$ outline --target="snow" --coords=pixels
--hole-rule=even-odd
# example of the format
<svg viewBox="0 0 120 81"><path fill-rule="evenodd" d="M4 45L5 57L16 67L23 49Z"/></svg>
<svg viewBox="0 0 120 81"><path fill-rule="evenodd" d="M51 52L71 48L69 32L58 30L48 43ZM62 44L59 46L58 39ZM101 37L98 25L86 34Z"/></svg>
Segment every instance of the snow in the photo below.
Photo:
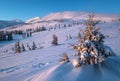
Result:
<svg viewBox="0 0 120 81"><path fill-rule="evenodd" d="M74 12L70 11L67 11L63 12L52 13L49 15L44 17L43 20L56 20L67 19L71 20L69 19L74 20L86 20L87 18L88 13L86 12ZM115 15L111 14L96 14L96 19L97 19L108 22L118 19L118 15L119 17L120 15L116 14Z"/></svg>
<svg viewBox="0 0 120 81"><path fill-rule="evenodd" d="M13 30L25 30L29 28L34 28L43 26L52 27L56 25L54 24L66 24L66 23L70 24L74 21L77 21L82 22L88 18L87 15L88 17L88 13L86 12L77 12L67 11L63 11L65 12L60 12L52 13L42 18L38 17L36 17L26 20L25 23L28 23L21 26L21 25L16 26L16 28L14 28L14 29L10 27L6 28L8 31ZM101 22L107 22L116 21L118 20L120 15L118 14L96 14L96 20L101 20Z"/></svg>
<svg viewBox="0 0 120 81"><path fill-rule="evenodd" d="M71 44L75 43L77 40L77 36L81 29L84 29L84 25L77 25L70 27L63 28L63 27L59 29L48 31L48 30L40 32L35 33L30 37L26 38L22 38L22 37L18 35L13 37L16 38L12 41L8 41L2 42L0 40L0 81L120 81L120 57L119 59L120 51L120 47L119 49L120 41L119 43L120 37L120 31L119 33L118 29L120 26L120 22L116 21L112 21L112 22L101 23L96 25L102 29L100 31L106 35L110 35L109 36L105 41L105 43L108 47L109 45L118 56L119 57L115 57L109 58L100 64L96 65L85 65L79 68L75 68L72 62L68 63L61 63L61 64L57 61L60 59L60 55L66 52L70 58L71 61L76 57L72 55L76 52L71 48ZM52 21L50 22L35 23L28 25L24 25L17 28L11 30L19 30L23 29L24 30L28 28L33 28L37 26L41 26L43 25L48 28L51 27L56 27L53 25L58 24L68 24L72 22L73 21L61 22ZM56 13L56 17L54 13L49 16L45 17L46 20L54 19L58 19L57 17L64 19L66 18L70 19L74 19L74 18L78 19L77 14L79 15L78 11L75 16L73 12L62 12L63 17L59 16L62 13ZM14 53L14 51L12 51L12 46L13 48L15 43L19 38L21 44L22 43L25 45L26 51L21 53ZM58 37L58 46L53 46L51 45L52 37L53 34L56 34ZM32 45L31 41L34 41L37 46L37 50L30 50L30 52L27 48L27 44ZM114 17L111 19L108 17L106 18L104 17L106 21L111 20L113 19ZM72 39L67 39L68 34L72 36ZM7 48L8 52L5 52ZM83 14L83 13L84 12L80 13Z"/></svg>
<svg viewBox="0 0 120 81"><path fill-rule="evenodd" d="M35 23L42 20L41 19L40 17L34 17L36 18L32 18L30 19L25 21L25 23Z"/></svg>
<svg viewBox="0 0 120 81"><path fill-rule="evenodd" d="M82 66L79 68L74 68L72 64L70 63L67 64L67 63L60 64L49 69L50 70L44 71L44 72L37 75L32 79L29 81L84 81L82 80L87 81L119 81L120 79L120 71L118 67L120 67L120 63L119 65L120 61L119 62L120 58L119 59L117 58L108 58L106 61L101 63L102 64L92 65L86 65ZM114 68L114 66L117 66L117 68ZM111 64L111 68L110 66Z"/></svg>

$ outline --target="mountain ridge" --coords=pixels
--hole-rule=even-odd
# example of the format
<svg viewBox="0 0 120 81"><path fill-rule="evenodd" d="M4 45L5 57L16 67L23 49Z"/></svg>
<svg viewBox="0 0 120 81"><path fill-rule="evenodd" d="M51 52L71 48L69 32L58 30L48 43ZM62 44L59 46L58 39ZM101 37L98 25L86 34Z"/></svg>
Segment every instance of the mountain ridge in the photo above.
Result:
<svg viewBox="0 0 120 81"><path fill-rule="evenodd" d="M23 21L18 19L9 21L5 20L0 20L0 29L7 27L13 26L16 25L23 24L23 25L27 23L27 24L31 24L32 23L33 24L46 21L54 21L59 20L57 21L62 20L76 20L74 21L78 20L76 21L86 20L89 13L88 12L74 11L62 11L64 12L60 12L50 13L49 15L42 17L42 18L38 16L33 18L31 18L27 20ZM120 19L120 14L106 14L96 13L95 16L96 14L96 19L99 20L107 22L109 22Z"/></svg>

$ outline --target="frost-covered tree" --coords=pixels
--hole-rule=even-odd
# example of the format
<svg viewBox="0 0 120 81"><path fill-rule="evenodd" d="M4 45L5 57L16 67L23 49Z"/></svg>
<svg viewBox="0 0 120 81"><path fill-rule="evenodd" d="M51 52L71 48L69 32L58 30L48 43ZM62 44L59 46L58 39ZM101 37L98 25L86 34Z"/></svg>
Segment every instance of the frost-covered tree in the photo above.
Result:
<svg viewBox="0 0 120 81"><path fill-rule="evenodd" d="M53 35L52 38L53 36L52 43L50 43L54 46L58 45L58 38L54 33Z"/></svg>
<svg viewBox="0 0 120 81"><path fill-rule="evenodd" d="M32 49L33 50L35 50L37 47L35 43L36 42L33 42Z"/></svg>
<svg viewBox="0 0 120 81"><path fill-rule="evenodd" d="M45 31L46 29L43 25L41 28L41 31Z"/></svg>
<svg viewBox="0 0 120 81"><path fill-rule="evenodd" d="M87 64L85 63L91 64L95 64L99 63L103 61L108 57L111 56L115 56L115 54L110 47L109 47L105 45L104 46L104 41L105 37L99 30L96 26L96 24L99 22L95 20L95 15L92 13L91 12L88 16L88 19L85 24L86 26L82 33L82 37L79 33L79 37L78 35L80 41L79 42L78 44L74 44L73 46L73 50L74 49L76 50L78 54L77 53L79 61L80 64L77 65Z"/></svg>
<svg viewBox="0 0 120 81"><path fill-rule="evenodd" d="M13 40L12 33L13 32L9 32L7 33L8 39L8 41Z"/></svg>
<svg viewBox="0 0 120 81"><path fill-rule="evenodd" d="M80 33L79 31L78 36L78 40L81 40L82 38L81 34Z"/></svg>
<svg viewBox="0 0 120 81"><path fill-rule="evenodd" d="M8 31L10 32L6 31L0 31L0 41L4 41L8 40L9 41L13 40L12 32Z"/></svg>
<svg viewBox="0 0 120 81"><path fill-rule="evenodd" d="M64 26L64 28L68 26L65 24L64 24L63 28Z"/></svg>
<svg viewBox="0 0 120 81"><path fill-rule="evenodd" d="M20 42L19 41L15 43L15 53L20 53L21 51Z"/></svg>
<svg viewBox="0 0 120 81"><path fill-rule="evenodd" d="M66 37L67 37L67 41L69 39L72 39L72 37L69 33Z"/></svg>
<svg viewBox="0 0 120 81"><path fill-rule="evenodd" d="M22 51L26 51L24 44L22 42L21 49Z"/></svg>
<svg viewBox="0 0 120 81"><path fill-rule="evenodd" d="M31 50L31 46L30 48L29 44L27 44L28 50Z"/></svg>

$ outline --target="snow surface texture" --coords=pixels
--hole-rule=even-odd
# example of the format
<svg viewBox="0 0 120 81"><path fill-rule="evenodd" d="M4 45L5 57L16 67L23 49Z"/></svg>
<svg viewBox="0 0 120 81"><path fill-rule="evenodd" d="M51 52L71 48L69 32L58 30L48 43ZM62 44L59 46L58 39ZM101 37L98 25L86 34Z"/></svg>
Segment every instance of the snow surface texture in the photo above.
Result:
<svg viewBox="0 0 120 81"><path fill-rule="evenodd" d="M108 59L100 64L94 65L84 65L79 68L72 67L74 66L70 63L64 63L60 65L52 67L52 68L42 73L41 73L38 75L33 79L30 81L120 81L120 58L108 58ZM114 67L115 66L117 67Z"/></svg>
<svg viewBox="0 0 120 81"><path fill-rule="evenodd" d="M99 26L101 28L101 32L105 34L110 36L105 40L105 44L111 47L113 50L118 56L118 57L114 58L116 57L109 58L99 65L89 65L83 66L79 68L74 68L74 67L71 63L71 61L68 65L67 63L59 64L58 61L60 59L60 55L65 52L67 53L71 60L75 58L76 57L72 55L76 52L71 48L71 44L75 43L77 40L77 36L80 30L84 28L84 25L77 25L70 27L62 28L54 30L49 31L45 31L36 33L34 33L32 37L26 38L23 39L21 36L14 36L15 40L11 41L0 42L0 81L120 81L120 57L119 59L120 51L120 47L119 49L120 44L119 39L120 41L120 33L118 30L118 29L120 26L120 22L116 21L112 21L110 22L109 22L98 24L98 28ZM34 41L36 43L37 47L37 49L35 50L30 50L30 52L27 48L27 51L21 53L17 53L15 54L12 50L12 46L13 48L15 43L19 38L21 44L22 42L25 46L26 48L27 44L27 43L31 46L32 43L30 42ZM28 26L22 26L18 28L16 28L17 30L26 28L30 28L42 25L44 24L46 28L47 27L54 27L55 24L64 24L64 22L59 22L53 21L52 22L46 23L45 22L41 23L35 23L34 25L32 24ZM51 46L52 36L54 34L56 34L58 37L58 46ZM72 36L72 39L67 40L66 36L67 36L70 35ZM8 52L5 52L7 48ZM66 23L71 23L69 22L65 22Z"/></svg>

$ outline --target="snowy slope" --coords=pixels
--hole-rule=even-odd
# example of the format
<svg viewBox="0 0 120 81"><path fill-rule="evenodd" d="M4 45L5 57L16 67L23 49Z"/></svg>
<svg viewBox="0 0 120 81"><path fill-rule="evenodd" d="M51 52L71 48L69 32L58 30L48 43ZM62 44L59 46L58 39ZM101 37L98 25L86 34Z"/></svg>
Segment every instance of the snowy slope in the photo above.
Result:
<svg viewBox="0 0 120 81"><path fill-rule="evenodd" d="M44 71L34 75L35 76L32 76L24 80L25 81L119 81L120 79L120 56L119 56L120 54L120 50L119 46L120 44L119 39L120 41L120 35L119 37L120 32L118 30L119 25L120 27L120 23L118 22L112 22L114 23L109 23L101 24L97 25L101 27L101 33L102 31L105 35L109 35L109 39L108 37L106 41L105 40L105 44L106 44L111 47L118 56L118 57L114 57L106 59L105 61L98 65L86 65L79 68L73 68L75 67L71 64L73 63L68 63L68 64L66 63L55 65L52 67ZM73 59L72 57L71 61ZM114 67L115 66L117 67Z"/></svg>
<svg viewBox="0 0 120 81"><path fill-rule="evenodd" d="M66 63L60 64L51 68L48 70L38 74L39 75L37 75L32 79L31 80L29 79L31 81L119 81L120 79L120 69L119 71L120 63L120 58L110 58L100 64L98 65L84 65L79 68L72 67L74 66L70 63ZM117 66L115 69L114 66ZM117 60L117 64L116 62ZM111 64L111 68L110 66Z"/></svg>
<svg viewBox="0 0 120 81"><path fill-rule="evenodd" d="M75 51L71 49L71 44L75 43L77 40L77 36L80 30L84 28L84 25L82 24L78 25L77 25L70 27L62 28L54 30L48 31L49 30L45 31L36 33L34 33L32 37L26 38L23 39L21 36L17 35L13 41L6 42L0 42L0 81L80 81L78 80L85 81L98 81L99 78L99 81L119 81L120 79L120 63L119 58L110 58L106 60L106 61L102 63L102 67L98 68L99 69L94 69L94 68L99 66L95 65L97 66L92 65L85 67L87 66L82 66L81 68L77 69L75 69L71 63L67 64L59 64L58 61L60 57L61 54L65 52L67 53L71 60L74 59L73 53L74 55ZM118 30L118 29L120 26L120 22L116 21L112 22L109 22L98 24L98 28L99 26L101 28L101 32L105 34L110 36L105 40L105 44L111 47L115 53L119 56L120 54L120 47L119 49L120 41L119 43L120 37L120 33ZM15 54L13 50L12 52L12 46L13 48L15 43L18 39L20 39L20 43L23 43L25 46L27 51L17 54L18 53ZM18 28L16 29L22 29L22 27L34 27L40 25L40 26L45 25L46 27L50 27L50 26L54 27L55 24L64 24L64 22L60 22L52 21L51 22L35 23L30 25L26 25ZM58 41L59 45L57 46L51 46L52 36L54 34L56 34L58 37ZM34 41L36 44L38 48L35 50L30 50L30 52L27 48L27 44L32 45L31 41ZM66 36L70 34L72 37L73 38L68 40L67 41ZM7 48L8 52L5 52ZM55 76L58 74L60 76ZM69 23L71 22L67 22L65 23ZM116 66L115 68L113 67Z"/></svg>
<svg viewBox="0 0 120 81"><path fill-rule="evenodd" d="M49 15L43 18L43 20L56 20L65 19L78 20L86 20L88 15L88 13L86 12L78 12L64 11L66 12L62 12L52 13ZM113 15L115 14L94 14L96 15L96 19L108 22L110 22L110 21L118 19L120 17L119 13L117 16L117 14Z"/></svg>

